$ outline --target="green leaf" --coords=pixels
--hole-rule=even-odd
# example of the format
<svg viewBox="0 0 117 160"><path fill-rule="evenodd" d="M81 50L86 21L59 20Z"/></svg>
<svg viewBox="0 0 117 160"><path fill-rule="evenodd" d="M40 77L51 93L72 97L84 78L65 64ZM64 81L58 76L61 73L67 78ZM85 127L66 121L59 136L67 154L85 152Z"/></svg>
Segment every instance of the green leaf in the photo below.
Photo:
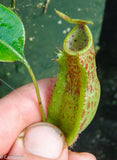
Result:
<svg viewBox="0 0 117 160"><path fill-rule="evenodd" d="M25 32L24 27L20 19L14 12L0 4L0 61L8 62L19 61L23 62L25 58L23 53L25 38Z"/></svg>
<svg viewBox="0 0 117 160"><path fill-rule="evenodd" d="M41 101L40 95L36 79L32 70L30 66L25 58L23 53L25 38L25 33L23 25L19 17L13 12L9 9L5 7L0 4L0 61L8 62L19 61L23 63L27 69L33 81L35 88L39 105L39 108L41 112L42 120L45 121L45 116L43 108Z"/></svg>

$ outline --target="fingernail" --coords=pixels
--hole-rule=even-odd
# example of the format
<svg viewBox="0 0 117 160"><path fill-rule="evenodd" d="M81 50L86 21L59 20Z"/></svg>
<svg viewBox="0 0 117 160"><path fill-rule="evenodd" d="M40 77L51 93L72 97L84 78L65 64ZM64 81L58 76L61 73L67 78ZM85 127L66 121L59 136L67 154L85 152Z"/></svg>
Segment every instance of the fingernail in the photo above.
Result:
<svg viewBox="0 0 117 160"><path fill-rule="evenodd" d="M65 144L65 139L63 134L58 128L51 124L43 122L39 123L37 123L27 128L24 137L24 146L27 152L31 153L31 154L45 158L53 159L57 159L60 155L62 151Z"/></svg>
<svg viewBox="0 0 117 160"><path fill-rule="evenodd" d="M84 152L83 152L79 154L80 156L80 158L78 159L83 160L96 160L96 158L93 154Z"/></svg>

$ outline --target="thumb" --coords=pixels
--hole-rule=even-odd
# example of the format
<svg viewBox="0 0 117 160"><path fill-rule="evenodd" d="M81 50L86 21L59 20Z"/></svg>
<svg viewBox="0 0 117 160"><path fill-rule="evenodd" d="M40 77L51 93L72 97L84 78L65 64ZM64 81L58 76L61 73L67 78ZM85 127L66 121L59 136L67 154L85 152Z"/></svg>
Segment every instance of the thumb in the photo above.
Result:
<svg viewBox="0 0 117 160"><path fill-rule="evenodd" d="M19 136L8 155L10 160L10 156L12 160L13 157L23 160L44 160L48 159L61 160L68 160L68 151L64 136L62 132L55 126L51 124L42 122L38 123L36 123L32 125L25 129L25 131Z"/></svg>

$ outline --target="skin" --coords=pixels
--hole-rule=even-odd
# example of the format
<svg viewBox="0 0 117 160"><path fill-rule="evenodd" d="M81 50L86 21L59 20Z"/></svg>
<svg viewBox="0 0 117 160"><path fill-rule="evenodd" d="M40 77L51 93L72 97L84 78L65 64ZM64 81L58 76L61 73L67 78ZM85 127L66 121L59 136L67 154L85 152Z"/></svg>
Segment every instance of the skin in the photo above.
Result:
<svg viewBox="0 0 117 160"><path fill-rule="evenodd" d="M37 102L35 90L33 85L32 83L27 85L26 85L19 88L9 94L1 99L0 100L0 155L6 155L4 154L13 155L17 155L24 154L25 156L23 160L32 160L30 159L37 160L46 160L46 158L39 157L34 155L30 154L26 151L22 142L24 140L17 138L21 132L23 130L30 125L41 121L41 117L40 112L38 108L38 104ZM48 78L38 81L38 82L40 93L40 94L46 115L47 117L47 110L50 99L55 85L56 79L57 78ZM92 154L83 152L84 153L78 153L70 151L66 146L57 160L96 160L96 159Z"/></svg>

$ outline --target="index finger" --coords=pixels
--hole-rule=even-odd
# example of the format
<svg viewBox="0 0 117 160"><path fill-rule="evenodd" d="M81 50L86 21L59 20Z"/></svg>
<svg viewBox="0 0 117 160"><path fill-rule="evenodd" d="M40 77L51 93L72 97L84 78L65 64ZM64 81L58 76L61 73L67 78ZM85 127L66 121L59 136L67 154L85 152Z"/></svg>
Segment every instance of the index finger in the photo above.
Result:
<svg viewBox="0 0 117 160"><path fill-rule="evenodd" d="M17 89L16 91L17 91L18 94L16 94L16 92L11 92L11 93L0 100L0 155L4 155L4 154L8 153L8 152L19 134L22 130L31 124L41 121L41 116L37 100L34 86L31 82L31 84L26 85ZM45 79L38 81L40 93L41 98L44 109L46 115L47 117L47 108L56 82L56 78L48 78L46 79Z"/></svg>

